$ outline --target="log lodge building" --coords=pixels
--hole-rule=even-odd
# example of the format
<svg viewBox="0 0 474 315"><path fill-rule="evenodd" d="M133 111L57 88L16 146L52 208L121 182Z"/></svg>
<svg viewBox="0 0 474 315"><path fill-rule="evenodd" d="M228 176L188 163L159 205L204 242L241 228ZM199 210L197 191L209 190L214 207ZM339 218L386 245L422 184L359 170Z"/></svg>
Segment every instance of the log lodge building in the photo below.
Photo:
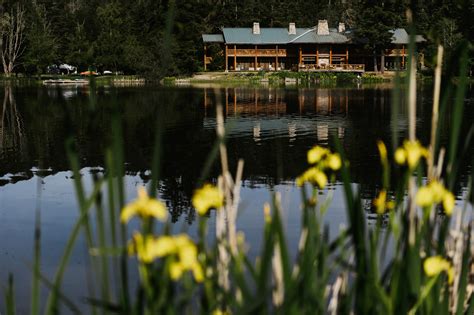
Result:
<svg viewBox="0 0 474 315"><path fill-rule="evenodd" d="M339 23L338 28L329 28L327 20L320 20L317 26L312 28L297 28L295 23L289 23L288 28L260 28L259 23L254 23L252 28L222 28L222 34L202 34L204 45L204 71L212 61L212 57L208 56L208 44L221 44L223 51L226 71L271 71L282 70L305 71L333 71L362 72L373 69L374 65L373 52L365 50L362 43L355 39L351 30L346 30L344 23ZM393 36L391 45L384 50L386 69L395 69L397 65L402 69L406 67L407 49L409 37L405 29L399 28L392 31ZM424 42L425 40L422 36L416 35L416 43ZM423 63L423 57L420 53L419 62ZM379 56L376 62L380 62Z"/></svg>

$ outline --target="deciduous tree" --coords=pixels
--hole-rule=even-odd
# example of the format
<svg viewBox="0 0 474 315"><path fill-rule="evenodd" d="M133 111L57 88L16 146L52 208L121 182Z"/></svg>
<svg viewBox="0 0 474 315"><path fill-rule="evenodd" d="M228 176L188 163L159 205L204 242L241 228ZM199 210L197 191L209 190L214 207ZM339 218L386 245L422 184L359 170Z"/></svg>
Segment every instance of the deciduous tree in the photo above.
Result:
<svg viewBox="0 0 474 315"><path fill-rule="evenodd" d="M20 4L18 3L12 6L10 10L2 14L0 18L0 34L1 38L0 42L1 56L3 68L5 75L9 76L13 73L14 69L18 64L18 61L23 52L25 39L24 35L25 25L25 8Z"/></svg>

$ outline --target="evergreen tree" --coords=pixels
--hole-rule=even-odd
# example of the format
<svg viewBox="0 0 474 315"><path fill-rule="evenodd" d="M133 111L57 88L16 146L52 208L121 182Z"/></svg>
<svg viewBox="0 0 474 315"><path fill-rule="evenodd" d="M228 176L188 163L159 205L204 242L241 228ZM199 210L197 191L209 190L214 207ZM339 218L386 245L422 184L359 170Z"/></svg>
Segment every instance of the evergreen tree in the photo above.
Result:
<svg viewBox="0 0 474 315"><path fill-rule="evenodd" d="M39 74L43 73L46 69L47 66L53 64L57 59L58 44L54 35L53 35L51 26L47 19L45 6L34 1L32 1L28 14L28 22L26 32L27 41L26 46L26 52L24 58L24 63L28 72L33 72Z"/></svg>
<svg viewBox="0 0 474 315"><path fill-rule="evenodd" d="M374 66L374 71L378 72L377 61L377 56L379 52L381 56L381 72L384 72L384 48L390 44L392 40L393 34L391 31L395 29L401 18L394 12L393 7L390 2L381 2L374 0L365 0L360 6L358 10L359 14L356 21L355 30L355 37L360 39L367 49L369 49L373 52Z"/></svg>

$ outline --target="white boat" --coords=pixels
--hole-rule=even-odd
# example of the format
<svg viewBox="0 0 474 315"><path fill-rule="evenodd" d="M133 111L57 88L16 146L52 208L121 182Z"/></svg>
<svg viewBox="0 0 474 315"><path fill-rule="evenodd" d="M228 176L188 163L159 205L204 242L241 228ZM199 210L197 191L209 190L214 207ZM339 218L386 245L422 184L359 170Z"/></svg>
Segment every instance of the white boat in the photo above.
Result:
<svg viewBox="0 0 474 315"><path fill-rule="evenodd" d="M50 80L45 80L43 81L43 85L85 85L89 84L89 80L83 79L73 79L75 80L69 79L48 79Z"/></svg>

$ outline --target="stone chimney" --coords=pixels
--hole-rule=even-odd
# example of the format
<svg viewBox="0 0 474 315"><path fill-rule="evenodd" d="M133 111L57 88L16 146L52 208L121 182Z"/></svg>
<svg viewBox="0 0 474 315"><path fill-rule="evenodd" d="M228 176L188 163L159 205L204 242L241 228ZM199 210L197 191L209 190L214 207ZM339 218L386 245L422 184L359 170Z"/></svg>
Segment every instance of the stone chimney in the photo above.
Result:
<svg viewBox="0 0 474 315"><path fill-rule="evenodd" d="M327 20L319 20L318 23L317 31L317 35L329 35L329 31L328 22Z"/></svg>
<svg viewBox="0 0 474 315"><path fill-rule="evenodd" d="M338 26L338 32L340 33L344 33L345 31L345 24L343 23L339 23Z"/></svg>
<svg viewBox="0 0 474 315"><path fill-rule="evenodd" d="M254 22L253 24L253 28L252 33L255 35L259 35L260 33L260 26L258 22Z"/></svg>
<svg viewBox="0 0 474 315"><path fill-rule="evenodd" d="M289 23L288 34L291 35L296 35L296 27L295 23Z"/></svg>

